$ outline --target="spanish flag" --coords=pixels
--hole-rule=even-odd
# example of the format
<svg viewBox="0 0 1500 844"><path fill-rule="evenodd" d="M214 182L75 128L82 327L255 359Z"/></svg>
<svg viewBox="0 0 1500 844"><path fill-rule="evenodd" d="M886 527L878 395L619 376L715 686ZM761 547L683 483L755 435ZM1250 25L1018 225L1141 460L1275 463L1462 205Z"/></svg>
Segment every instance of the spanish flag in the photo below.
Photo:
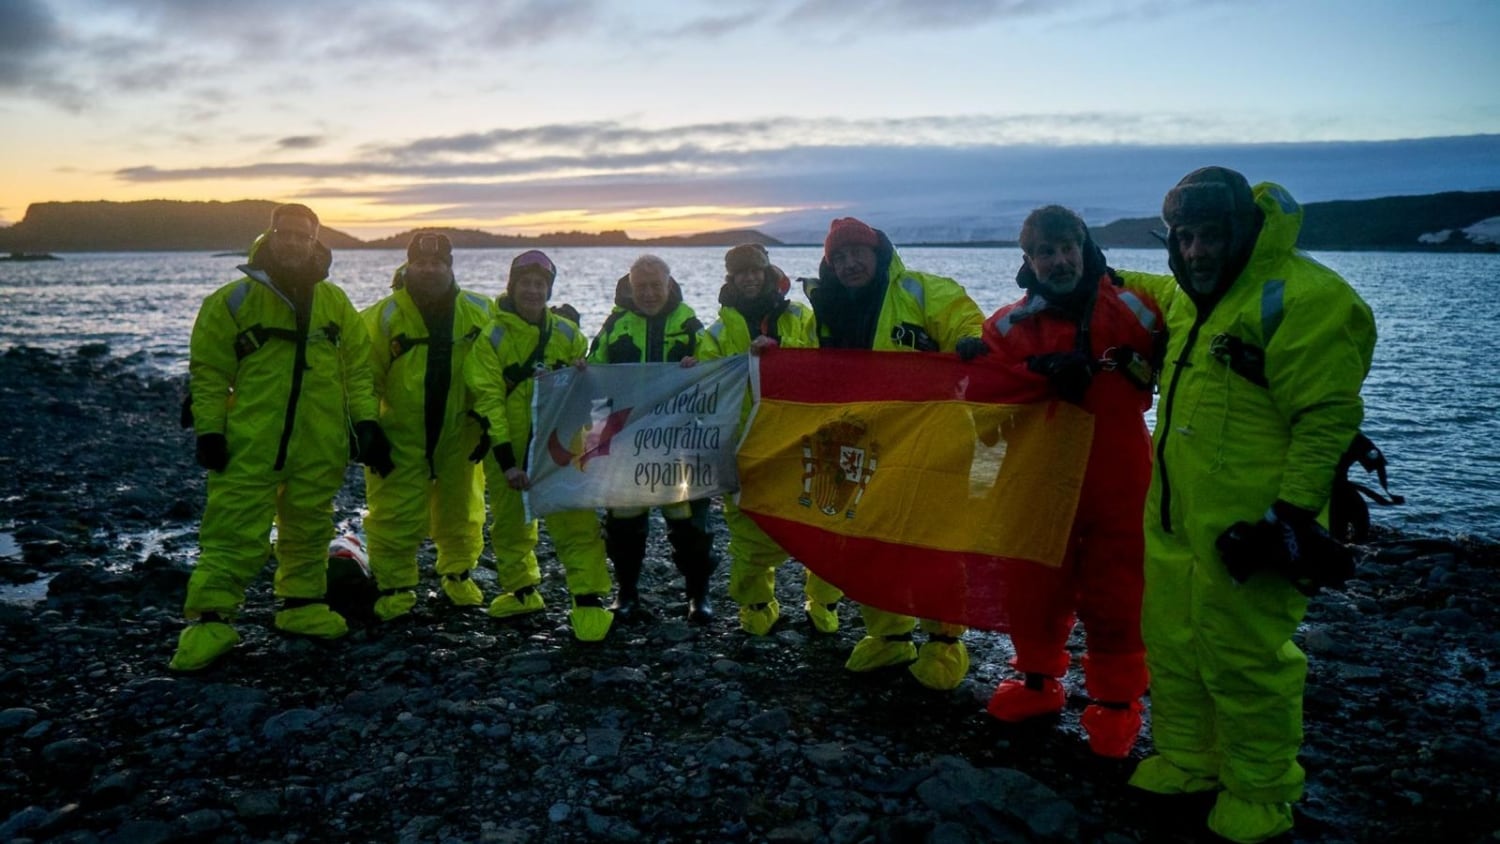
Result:
<svg viewBox="0 0 1500 844"><path fill-rule="evenodd" d="M1041 378L979 361L965 363L951 355L833 350L778 349L752 359L755 405L737 454L740 479L739 507L791 555L857 601L886 610L987 629L1004 630L1007 573L1017 560L1059 567L1066 552L1092 438L1093 416L1075 406L1051 398Z"/></svg>

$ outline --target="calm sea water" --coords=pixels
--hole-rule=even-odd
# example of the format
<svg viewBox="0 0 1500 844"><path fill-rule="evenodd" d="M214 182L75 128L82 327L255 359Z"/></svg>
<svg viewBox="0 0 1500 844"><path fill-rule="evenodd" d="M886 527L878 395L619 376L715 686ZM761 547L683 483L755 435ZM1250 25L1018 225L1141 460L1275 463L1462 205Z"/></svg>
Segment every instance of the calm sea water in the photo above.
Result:
<svg viewBox="0 0 1500 844"><path fill-rule="evenodd" d="M1380 336L1373 368L1365 387L1366 429L1390 459L1393 488L1409 498L1406 506L1375 511L1375 522L1424 535L1500 538L1500 350L1485 346L1500 326L1500 300L1489 287L1500 275L1500 255L1427 255L1380 253L1322 253L1314 256L1346 277L1375 310ZM160 375L185 374L188 339L199 302L214 289L236 277L237 258L185 253L97 253L66 255L61 262L0 263L0 350L23 344L67 352L89 342L107 342L116 355L139 354L140 366ZM987 314L1018 295L1012 279L1021 255L1014 249L907 248L900 251L907 266L959 279ZM580 311L586 332L594 333L610 310L615 283L639 252L633 249L589 248L548 250L561 270L553 301L569 301ZM671 265L689 303L709 322L717 311L716 296L723 276L722 248L658 249ZM394 250L341 252L335 256L333 276L360 308L381 297L405 254ZM499 294L512 252L504 250L460 250L454 266L462 286L489 295ZM1165 273L1165 253L1159 250L1112 250L1109 257L1114 266ZM776 262L793 276L814 274L820 249L784 248L773 251Z"/></svg>

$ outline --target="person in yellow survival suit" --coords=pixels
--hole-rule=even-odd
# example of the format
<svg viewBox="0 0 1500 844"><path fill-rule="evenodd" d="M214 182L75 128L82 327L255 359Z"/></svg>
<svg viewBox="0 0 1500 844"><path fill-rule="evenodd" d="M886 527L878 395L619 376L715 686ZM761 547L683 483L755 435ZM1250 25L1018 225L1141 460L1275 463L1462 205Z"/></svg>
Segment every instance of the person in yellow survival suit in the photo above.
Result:
<svg viewBox="0 0 1500 844"><path fill-rule="evenodd" d="M615 307L590 345L589 363L677 362L690 367L695 361L703 326L689 306L683 302L680 286L672 277L669 265L657 255L641 255L616 285ZM689 622L708 625L714 617L709 594L710 578L717 564L708 527L709 499L700 499L660 507L666 523L675 565L684 576ZM618 591L612 609L621 623L644 613L637 585L644 561L649 529L647 508L611 508L607 513L605 523L606 551L615 568Z"/></svg>
<svg viewBox="0 0 1500 844"><path fill-rule="evenodd" d="M511 263L506 290L495 303L491 320L465 374L476 397L476 410L487 423L493 445L493 459L485 464L492 519L491 539L501 592L488 606L491 617L506 618L540 612L545 606L538 588L541 578L535 548L539 537L537 520L526 521L523 492L531 486L526 460L532 433L531 407L536 373L572 365L586 357L587 342L576 322L548 309L558 271L547 254L533 249L517 256ZM564 571L572 603L569 618L575 637L581 641L602 641L612 625L613 615L603 602L611 588L598 516L592 508L551 514L544 521Z"/></svg>
<svg viewBox="0 0 1500 844"><path fill-rule="evenodd" d="M786 297L790 284L784 272L771 264L768 252L763 245L751 243L733 247L725 254L726 280L719 294L719 319L704 332L698 358L708 360L746 353L757 353L769 347L804 348L815 347L812 310ZM774 595L776 567L787 560L786 553L726 496L723 511L729 532L730 595L739 605L740 628L754 635L767 635L780 617L780 606ZM815 630L830 634L838 629L837 603L843 592L807 570L804 607ZM750 404L747 400L742 417L749 415Z"/></svg>
<svg viewBox="0 0 1500 844"><path fill-rule="evenodd" d="M190 338L190 421L197 437L195 458L208 472L208 498L200 529L200 556L188 584L184 611L191 624L183 630L169 667L180 672L204 669L239 642L231 623L243 604L246 587L270 556L269 530L274 518L277 531L274 591L281 604L273 623L283 632L332 639L347 633L346 621L326 604L328 547L333 534L332 509L350 454L350 423L352 419L360 459L380 472L392 470L389 445L376 419L366 330L344 292L326 279L332 255L318 240L319 220L305 205L280 205L273 211L270 229L257 238L241 271L246 276L211 293L202 304Z"/></svg>
<svg viewBox="0 0 1500 844"><path fill-rule="evenodd" d="M459 289L454 276L452 246L448 236L433 232L416 232L408 243L406 263L395 272L392 292L365 310L362 315L371 337L371 364L382 426L391 441L395 470L384 476L372 469L365 472L369 513L365 520L370 567L380 591L373 613L384 622L408 615L416 606L418 580L417 551L423 538L430 535L437 550L435 568L448 601L459 607L482 605L483 592L470 577L483 547L484 498L482 473L477 464L488 450L484 432L474 410L475 398L464 382L464 364L472 356L490 316L486 297Z"/></svg>
<svg viewBox="0 0 1500 844"><path fill-rule="evenodd" d="M814 311L818 347L905 351L946 352L982 349L983 314L961 285L954 280L907 269L885 234L852 217L834 219L826 237L818 278L804 280L804 289ZM968 672L969 662L966 646L959 640L965 627L928 620L921 621L928 640L918 649L912 640L916 619L862 605L866 634L856 645L844 666L850 671L866 671L911 662L910 671L922 684L938 690L954 689Z"/></svg>
<svg viewBox="0 0 1500 844"><path fill-rule="evenodd" d="M1127 286L1146 290L1162 307L1169 335L1154 440L1156 464L1145 508L1146 556L1142 627L1151 679L1152 735L1157 753L1140 762L1130 780L1131 786L1164 796L1218 791L1208 822L1210 831L1236 842L1257 842L1283 834L1293 826L1291 803L1302 795L1305 774L1298 762L1307 658L1291 641L1312 592L1351 561L1322 528L1338 461L1355 436L1362 419L1361 386L1371 364L1377 334L1370 308L1340 276L1294 249L1304 212L1283 187L1266 182L1252 188L1242 174L1220 166L1188 173L1164 198L1162 217L1168 226L1170 277L1125 274Z"/></svg>
<svg viewBox="0 0 1500 844"><path fill-rule="evenodd" d="M1019 239L1024 255L1017 281L1027 295L999 309L985 324L984 337L991 351L985 362L1047 380L1054 396L1075 403L1095 417L1088 461L1066 555L1058 569L1026 561L1012 561L1007 573L1006 612L1015 653L1014 666L1024 677L1002 681L986 708L995 718L1014 723L1061 711L1067 696L1059 680L1070 663L1067 641L1077 618L1087 633L1087 652L1082 657L1087 691L1092 701L1080 719L1094 754L1124 759L1134 746L1142 723L1140 698L1148 683L1140 625L1144 545L1141 516L1151 471L1150 439L1142 414L1150 407L1154 383L1152 363L1162 320L1154 303L1139 293L1122 289L1080 217L1069 209L1054 205L1035 209L1022 224Z"/></svg>

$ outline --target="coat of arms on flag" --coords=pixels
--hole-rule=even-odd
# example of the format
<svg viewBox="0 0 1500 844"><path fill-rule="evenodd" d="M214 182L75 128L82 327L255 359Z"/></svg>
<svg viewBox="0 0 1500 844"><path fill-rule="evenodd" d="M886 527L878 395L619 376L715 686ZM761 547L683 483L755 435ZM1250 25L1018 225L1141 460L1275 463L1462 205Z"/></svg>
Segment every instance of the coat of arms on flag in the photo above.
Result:
<svg viewBox="0 0 1500 844"><path fill-rule="evenodd" d="M804 465L803 490L798 502L806 507L816 506L817 510L827 516L834 516L843 512L846 519L853 519L861 497L876 469L879 444L866 439L868 428L857 416L847 415L822 425L813 435L802 437Z"/></svg>
<svg viewBox="0 0 1500 844"><path fill-rule="evenodd" d="M1004 629L1003 592L1015 560L1059 566L1067 549L1092 437L1093 416L1073 405L1052 399L1041 379L1019 377L1003 368L962 362L952 355L833 350L780 349L752 360L756 404L739 447L740 508L796 559L858 601L887 610L990 629Z"/></svg>

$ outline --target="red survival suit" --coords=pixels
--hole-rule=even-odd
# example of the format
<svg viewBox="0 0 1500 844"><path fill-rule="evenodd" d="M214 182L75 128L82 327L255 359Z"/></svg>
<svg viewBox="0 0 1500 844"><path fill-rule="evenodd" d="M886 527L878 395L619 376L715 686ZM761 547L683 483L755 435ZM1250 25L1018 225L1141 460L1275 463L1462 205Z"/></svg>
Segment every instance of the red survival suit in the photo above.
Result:
<svg viewBox="0 0 1500 844"><path fill-rule="evenodd" d="M1054 305L1034 290L1019 301L1001 308L984 323L983 337L991 352L987 361L1044 377L1028 359L1052 353L1085 352L1079 342L1079 323L1088 315L1087 357L1094 362L1080 406L1095 416L1095 427L1069 548L1059 570L1020 561L1010 573L1008 613L1018 672L1054 678L1064 676L1070 661L1065 646L1077 616L1085 626L1088 648L1084 661L1087 694L1096 701L1136 708L1149 682L1140 627L1144 547L1142 514L1151 474L1151 441L1142 415L1152 402L1147 368L1145 384L1137 385L1126 373L1127 348L1141 355L1134 370L1138 382L1163 320L1152 301L1116 285L1107 271L1099 275L1092 307L1075 307L1075 314ZM1051 680L1058 710L1062 706L1061 689Z"/></svg>

